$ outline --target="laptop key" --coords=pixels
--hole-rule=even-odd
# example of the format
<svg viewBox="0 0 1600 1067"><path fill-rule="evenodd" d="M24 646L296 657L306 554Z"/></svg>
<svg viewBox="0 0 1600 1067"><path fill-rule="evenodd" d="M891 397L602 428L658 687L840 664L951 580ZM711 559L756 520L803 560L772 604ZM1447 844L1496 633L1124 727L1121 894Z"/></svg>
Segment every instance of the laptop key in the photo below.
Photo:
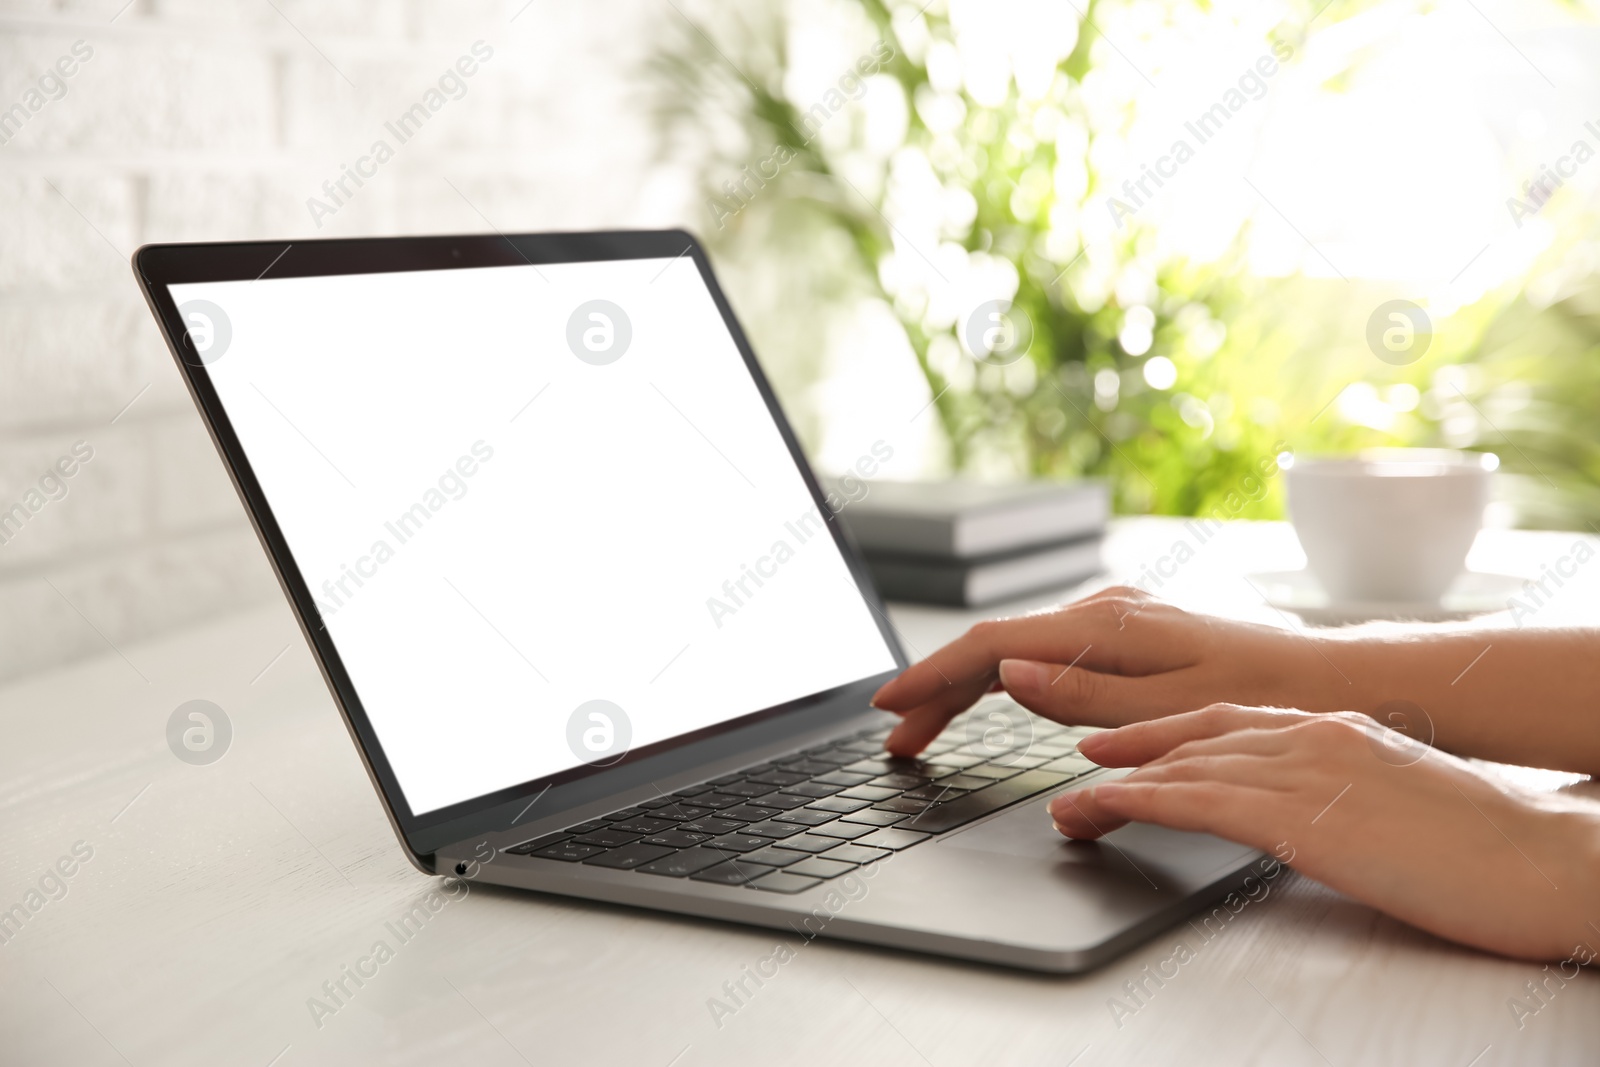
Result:
<svg viewBox="0 0 1600 1067"><path fill-rule="evenodd" d="M713 791L693 798L695 805L709 809L720 809L744 803L747 798L717 791Z"/></svg>
<svg viewBox="0 0 1600 1067"><path fill-rule="evenodd" d="M808 775L780 770L768 770L760 773L751 775L750 781L759 782L775 786L786 786L796 784L807 779Z"/></svg>
<svg viewBox="0 0 1600 1067"><path fill-rule="evenodd" d="M677 829L687 832L718 835L730 832L739 828L742 824L736 821L712 817L703 817L697 819L685 821L677 825Z"/></svg>
<svg viewBox="0 0 1600 1067"><path fill-rule="evenodd" d="M795 823L804 826L815 826L832 821L839 817L837 813L806 808L793 811L779 813L774 817L776 821Z"/></svg>
<svg viewBox="0 0 1600 1067"><path fill-rule="evenodd" d="M854 843L847 843L822 854L820 858L860 864L867 864L892 855L892 851L859 845Z"/></svg>
<svg viewBox="0 0 1600 1067"><path fill-rule="evenodd" d="M675 798L690 798L711 791L712 787L707 784L704 783L675 791L669 795Z"/></svg>
<svg viewBox="0 0 1600 1067"><path fill-rule="evenodd" d="M964 795L973 790L946 785L943 781L929 784L917 789L909 791L903 794L906 799L936 802L942 802Z"/></svg>
<svg viewBox="0 0 1600 1067"><path fill-rule="evenodd" d="M805 831L806 826L772 820L749 825L744 828L743 833L759 837L778 839L792 836Z"/></svg>
<svg viewBox="0 0 1600 1067"><path fill-rule="evenodd" d="M605 814L602 818L608 821L616 821L623 820L644 814L646 809L635 806L625 808Z"/></svg>
<svg viewBox="0 0 1600 1067"><path fill-rule="evenodd" d="M714 809L703 805L697 804L674 803L674 804L650 811L647 817L655 819L663 819L679 821L697 818L713 814Z"/></svg>
<svg viewBox="0 0 1600 1067"><path fill-rule="evenodd" d="M947 786L966 791L972 791L983 788L992 783L993 779L972 773L960 772L955 774L939 778L931 784L936 787Z"/></svg>
<svg viewBox="0 0 1600 1067"><path fill-rule="evenodd" d="M793 795L820 798L830 796L841 791L843 787L813 782L806 782L797 785L783 788L781 792Z"/></svg>
<svg viewBox="0 0 1600 1067"><path fill-rule="evenodd" d="M991 745L982 740L966 743L954 750L953 754L972 756L984 761L991 759L1020 747L1021 743L1020 739L1013 737L1010 742Z"/></svg>
<svg viewBox="0 0 1600 1067"><path fill-rule="evenodd" d="M841 770L816 776L813 780L823 784L836 785L847 787L858 786L870 781L871 775L848 772Z"/></svg>
<svg viewBox="0 0 1600 1067"><path fill-rule="evenodd" d="M1002 780L1013 777L1021 773L1020 768L1000 766L991 763L972 767L965 771L965 776Z"/></svg>
<svg viewBox="0 0 1600 1067"><path fill-rule="evenodd" d="M743 775L739 773L735 773L712 778L707 780L707 784L714 786L719 786L739 781L742 779Z"/></svg>
<svg viewBox="0 0 1600 1067"><path fill-rule="evenodd" d="M828 879L844 874L856 869L858 864L838 861L820 857L811 857L786 869L788 874Z"/></svg>
<svg viewBox="0 0 1600 1067"><path fill-rule="evenodd" d="M711 841L714 835L703 833L697 833L674 829L643 838L645 844L674 848L688 848Z"/></svg>
<svg viewBox="0 0 1600 1067"><path fill-rule="evenodd" d="M602 847L578 844L571 840L541 849L532 854L537 857L568 862L577 862L597 855L605 851Z"/></svg>
<svg viewBox="0 0 1600 1067"><path fill-rule="evenodd" d="M928 760L929 765L949 767L958 770L978 765L984 762L982 757L951 752L936 756Z"/></svg>
<svg viewBox="0 0 1600 1067"><path fill-rule="evenodd" d="M887 800L900 794L903 789L891 788L875 785L860 785L848 789L840 795L848 799L872 802Z"/></svg>
<svg viewBox="0 0 1600 1067"><path fill-rule="evenodd" d="M867 809L842 816L842 821L880 826L889 826L911 817L906 814L874 809Z"/></svg>
<svg viewBox="0 0 1600 1067"><path fill-rule="evenodd" d="M863 846L896 851L912 846L928 839L932 835L899 828L883 828L866 837L859 839L856 843Z"/></svg>
<svg viewBox="0 0 1600 1067"><path fill-rule="evenodd" d="M706 847L732 852L742 853L752 851L767 846L770 842L768 838L740 833L732 833L717 838Z"/></svg>
<svg viewBox="0 0 1600 1067"><path fill-rule="evenodd" d="M939 833L958 827L1022 799L1060 786L1070 780L1071 776L1039 771L1024 771L1007 780L998 782L985 789L940 805L924 813L907 824L920 831ZM908 803L905 801L891 801L887 804Z"/></svg>
<svg viewBox="0 0 1600 1067"><path fill-rule="evenodd" d="M795 850L807 853L817 853L826 851L839 845L841 839L837 838L819 836L809 832L782 840L782 847L787 850Z"/></svg>
<svg viewBox="0 0 1600 1067"><path fill-rule="evenodd" d="M610 828L621 832L647 835L660 832L674 828L674 822L664 819L640 817L613 823Z"/></svg>
<svg viewBox="0 0 1600 1067"><path fill-rule="evenodd" d="M806 806L811 809L845 814L858 811L869 806L869 802L836 796L815 800Z"/></svg>
<svg viewBox="0 0 1600 1067"><path fill-rule="evenodd" d="M767 891L788 894L798 893L822 884L821 880L816 878L791 875L783 871L777 871L747 883L751 887Z"/></svg>
<svg viewBox="0 0 1600 1067"><path fill-rule="evenodd" d="M772 872L774 867L746 863L742 860L737 862L730 862L708 868L691 876L692 880L716 884L733 885L740 885Z"/></svg>
<svg viewBox="0 0 1600 1067"><path fill-rule="evenodd" d="M918 788L931 779L919 775L896 773L892 773L872 779L867 785L900 791Z"/></svg>
<svg viewBox="0 0 1600 1067"><path fill-rule="evenodd" d="M848 840L857 838L873 832L875 828L871 825L845 822L841 820L814 828L810 831L811 835L830 837Z"/></svg>
<svg viewBox="0 0 1600 1067"><path fill-rule="evenodd" d="M881 810L910 815L916 815L921 813L931 806L929 801L899 798L891 800L887 800L873 806L878 810Z"/></svg>
<svg viewBox="0 0 1600 1067"><path fill-rule="evenodd" d="M645 809L650 810L667 806L676 802L669 796L660 796L639 802L638 806Z"/></svg>
<svg viewBox="0 0 1600 1067"><path fill-rule="evenodd" d="M698 847L678 852L639 866L637 870L641 872L669 877L687 877L705 869L729 861L729 856L709 847Z"/></svg>
<svg viewBox="0 0 1600 1067"><path fill-rule="evenodd" d="M619 848L639 840L640 835L636 834L620 832L614 829L605 829L582 835L574 839L579 844L596 845L606 848Z"/></svg>
<svg viewBox="0 0 1600 1067"><path fill-rule="evenodd" d="M559 832L545 835L510 847L503 850L507 853L525 855L564 841L568 839L568 832ZM609 825L602 822L600 826Z"/></svg>
<svg viewBox="0 0 1600 1067"><path fill-rule="evenodd" d="M771 792L779 787L775 785L749 780L726 784L719 787L719 791L725 794L745 798L758 797Z"/></svg>
<svg viewBox="0 0 1600 1067"><path fill-rule="evenodd" d="M822 762L806 757L802 757L801 761L787 764L785 769L810 776L822 775L838 769L838 764L834 762Z"/></svg>
<svg viewBox="0 0 1600 1067"><path fill-rule="evenodd" d="M631 869L672 854L672 849L635 843L619 848L613 849L583 861L588 865L619 869Z"/></svg>
<svg viewBox="0 0 1600 1067"><path fill-rule="evenodd" d="M610 823L605 819L593 819L566 828L561 833L572 834L578 834L590 832L608 827Z"/></svg>
<svg viewBox="0 0 1600 1067"><path fill-rule="evenodd" d="M812 853L784 848L778 845L771 846L745 854L737 861L742 865L747 863L768 865L772 867L784 867L807 858Z"/></svg>
<svg viewBox="0 0 1600 1067"><path fill-rule="evenodd" d="M754 802L757 806L782 810L789 810L806 806L811 798L800 796L793 796L775 792L764 795Z"/></svg>
<svg viewBox="0 0 1600 1067"><path fill-rule="evenodd" d="M874 777L894 772L897 768L896 762L890 759L861 759L844 766L840 769L850 773L866 774Z"/></svg>
<svg viewBox="0 0 1600 1067"><path fill-rule="evenodd" d="M1067 774L1077 776L1099 769L1098 765L1081 756L1072 755L1059 758L1044 765L1044 770L1053 773Z"/></svg>
<svg viewBox="0 0 1600 1067"><path fill-rule="evenodd" d="M743 823L760 822L771 818L780 813L778 809L746 804L726 809L716 813L718 818L737 821Z"/></svg>

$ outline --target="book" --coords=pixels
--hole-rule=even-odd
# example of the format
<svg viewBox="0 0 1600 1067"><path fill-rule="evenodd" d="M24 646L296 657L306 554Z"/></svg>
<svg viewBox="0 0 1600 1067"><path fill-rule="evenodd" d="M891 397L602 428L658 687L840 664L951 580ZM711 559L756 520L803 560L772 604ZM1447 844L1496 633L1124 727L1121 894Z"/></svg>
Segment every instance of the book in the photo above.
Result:
<svg viewBox="0 0 1600 1067"><path fill-rule="evenodd" d="M941 482L868 481L854 486L860 498L850 499L839 514L865 552L969 560L1050 544L1056 544L1102 532L1110 514L1108 485L1097 481L990 484L954 480Z"/></svg>
<svg viewBox="0 0 1600 1067"><path fill-rule="evenodd" d="M974 560L961 560L867 553L866 561L879 593L887 599L968 607L980 607L1047 589L1073 585L1101 571L1101 537L1093 535L1086 538Z"/></svg>

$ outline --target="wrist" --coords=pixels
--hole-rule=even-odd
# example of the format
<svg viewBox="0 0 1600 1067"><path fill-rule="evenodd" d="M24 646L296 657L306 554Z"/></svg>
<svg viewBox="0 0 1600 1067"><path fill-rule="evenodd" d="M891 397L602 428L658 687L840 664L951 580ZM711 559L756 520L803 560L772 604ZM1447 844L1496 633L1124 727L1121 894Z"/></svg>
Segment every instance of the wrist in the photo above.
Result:
<svg viewBox="0 0 1600 1067"><path fill-rule="evenodd" d="M1373 677L1378 674L1385 658L1382 647L1371 640L1317 636L1283 630L1274 632L1273 646L1264 658L1267 668L1261 681L1262 691L1258 703L1316 712L1353 711L1370 712L1381 700L1373 700Z"/></svg>

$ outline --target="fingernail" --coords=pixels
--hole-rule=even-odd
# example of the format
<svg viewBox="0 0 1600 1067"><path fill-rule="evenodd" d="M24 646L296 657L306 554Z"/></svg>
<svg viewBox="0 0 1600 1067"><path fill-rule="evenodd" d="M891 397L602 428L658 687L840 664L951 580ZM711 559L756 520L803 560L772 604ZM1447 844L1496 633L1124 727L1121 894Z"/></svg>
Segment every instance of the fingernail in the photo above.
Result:
<svg viewBox="0 0 1600 1067"><path fill-rule="evenodd" d="M1046 669L1044 665L1034 661L1014 659L1006 659L1001 661L999 668L1000 679L1007 690L1012 692L1037 693L1046 687Z"/></svg>
<svg viewBox="0 0 1600 1067"><path fill-rule="evenodd" d="M1087 789L1075 790L1058 796L1050 802L1049 809L1053 818L1064 815L1074 809L1074 802L1077 797L1083 796L1087 799L1091 799L1095 788L1091 787Z"/></svg>
<svg viewBox="0 0 1600 1067"><path fill-rule="evenodd" d="M1112 731L1105 731L1088 735L1077 742L1076 747L1081 752L1095 751L1106 743L1107 735Z"/></svg>
<svg viewBox="0 0 1600 1067"><path fill-rule="evenodd" d="M1095 800L1102 804L1114 803L1118 799L1125 795L1126 787L1120 783L1113 782L1097 786L1092 790Z"/></svg>

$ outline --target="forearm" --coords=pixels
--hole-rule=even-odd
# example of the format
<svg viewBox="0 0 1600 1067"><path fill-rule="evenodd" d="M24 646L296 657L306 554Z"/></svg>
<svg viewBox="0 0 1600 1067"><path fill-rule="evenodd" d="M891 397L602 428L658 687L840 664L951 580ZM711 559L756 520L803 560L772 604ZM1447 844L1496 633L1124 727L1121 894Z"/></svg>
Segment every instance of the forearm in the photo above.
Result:
<svg viewBox="0 0 1600 1067"><path fill-rule="evenodd" d="M1431 721L1434 745L1465 756L1600 775L1600 630L1486 630L1357 638L1326 638L1313 641L1313 651L1328 662L1320 663L1304 700L1290 703L1313 710L1352 709L1386 720L1397 714L1408 717L1409 732L1423 733ZM1422 708L1424 718L1400 701Z"/></svg>

